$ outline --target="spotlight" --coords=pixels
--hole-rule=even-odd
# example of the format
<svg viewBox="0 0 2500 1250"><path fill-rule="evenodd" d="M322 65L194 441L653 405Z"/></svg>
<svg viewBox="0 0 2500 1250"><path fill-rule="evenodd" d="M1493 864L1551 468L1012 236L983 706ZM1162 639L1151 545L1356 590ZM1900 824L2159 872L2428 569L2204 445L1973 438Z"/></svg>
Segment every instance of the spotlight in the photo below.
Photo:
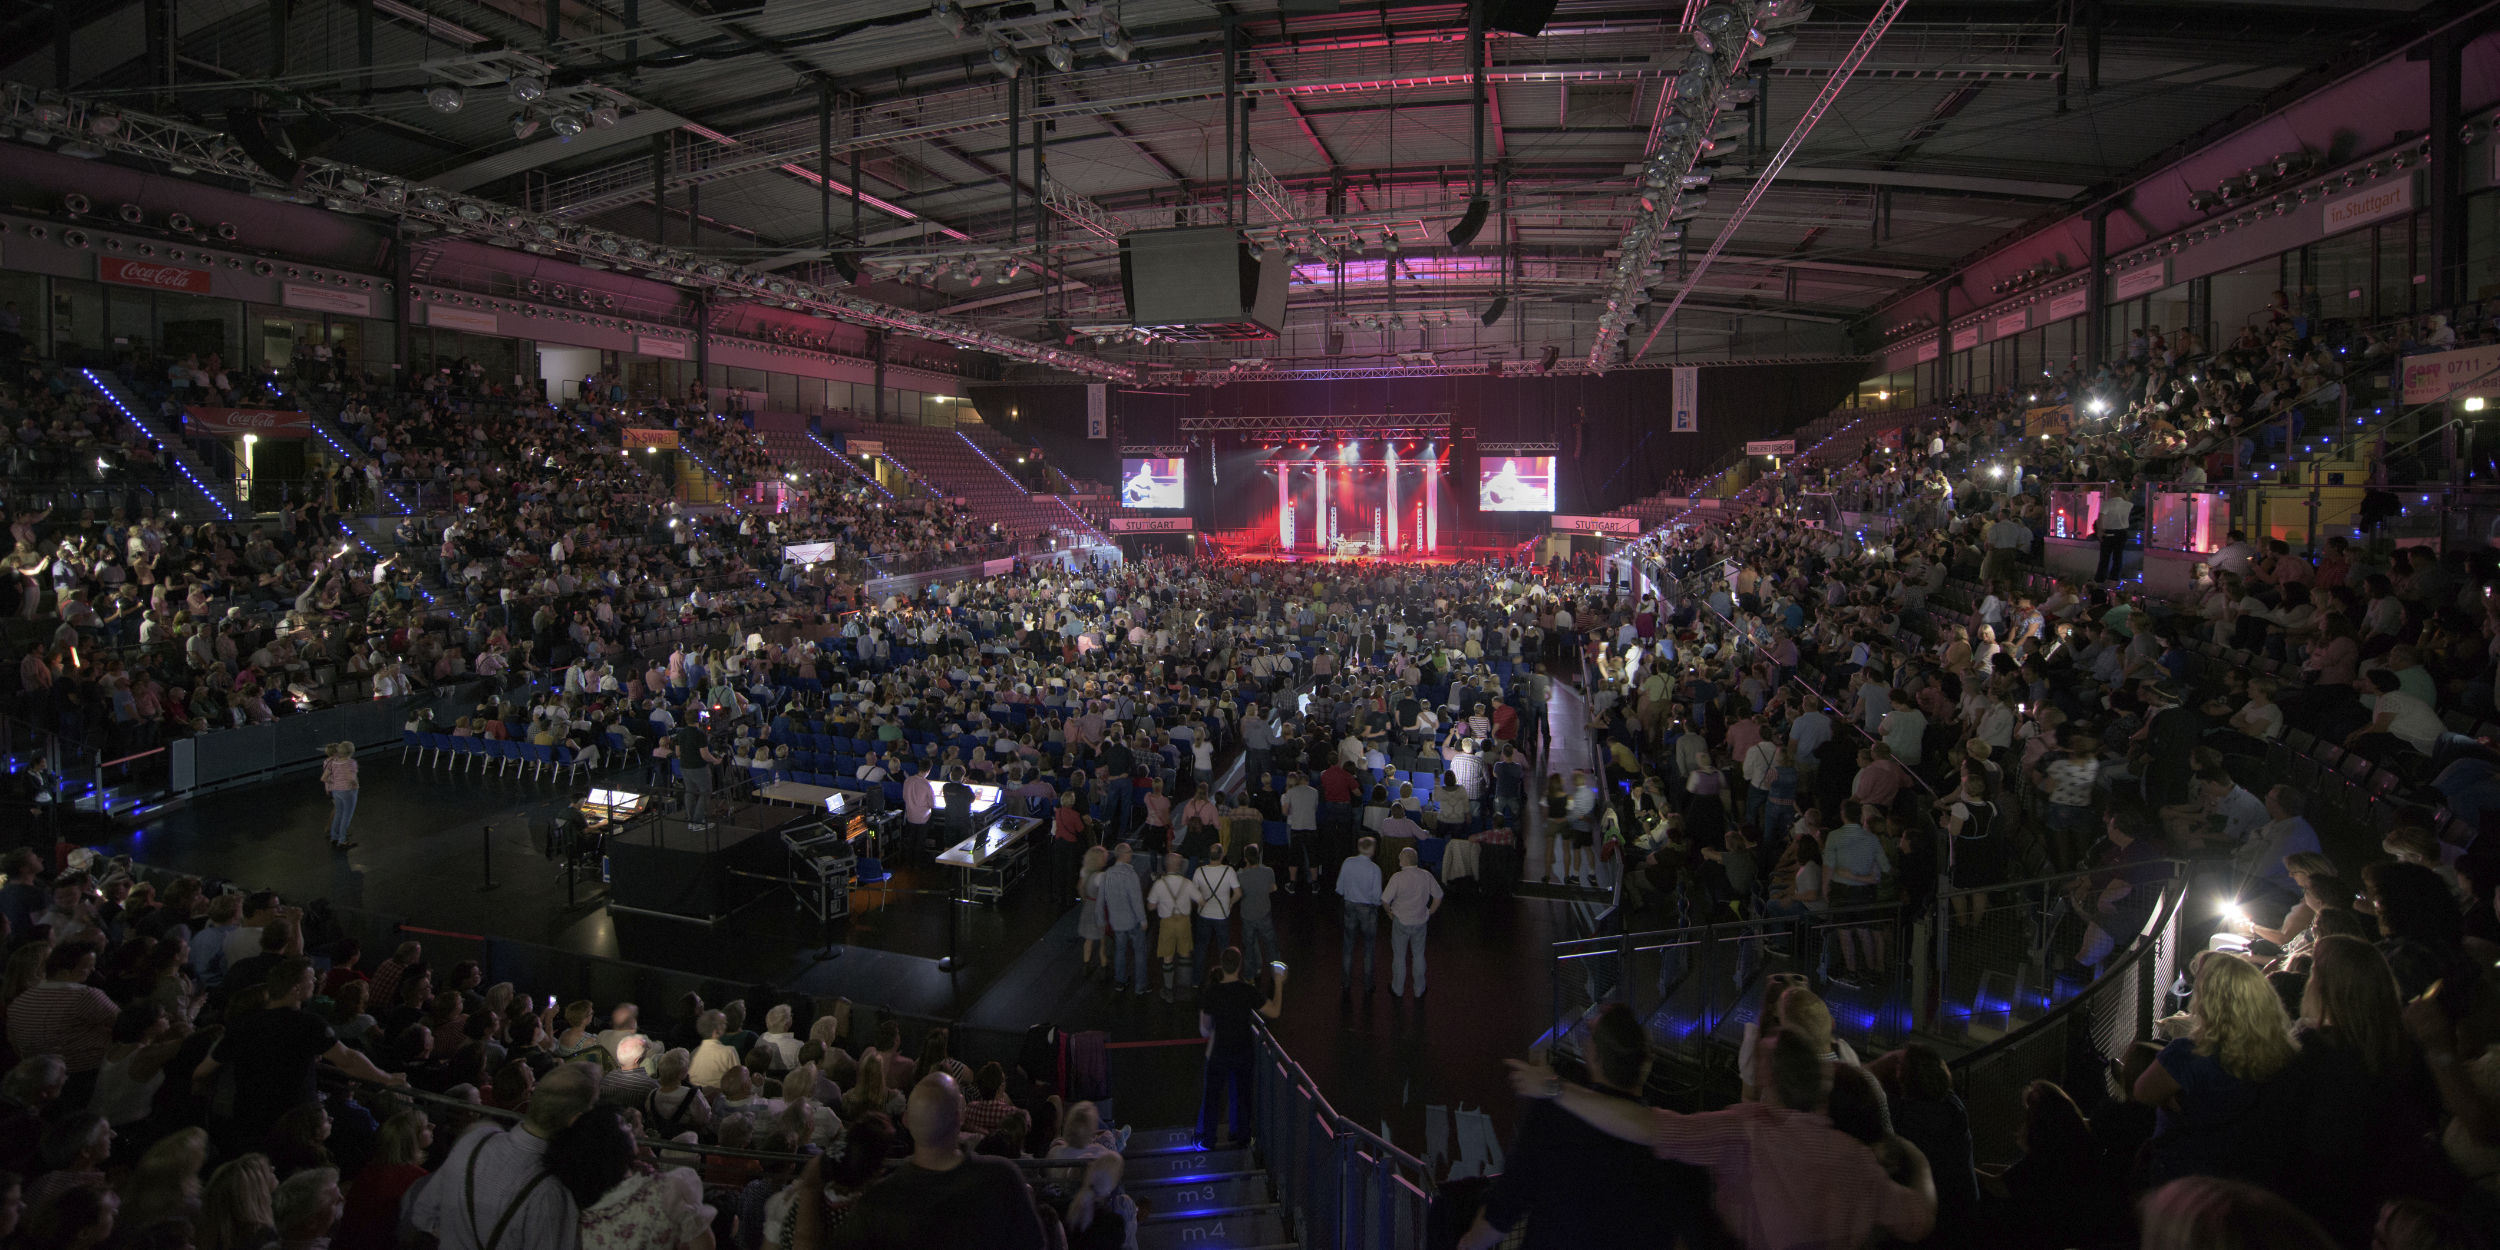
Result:
<svg viewBox="0 0 2500 1250"><path fill-rule="evenodd" d="M440 85L429 89L425 96L428 105L436 112L448 115L460 112L465 104L465 95L455 87Z"/></svg>
<svg viewBox="0 0 2500 1250"><path fill-rule="evenodd" d="M1137 50L1135 42L1117 25L1107 26L1101 38L1102 51L1117 61L1125 63L1132 59Z"/></svg>
<svg viewBox="0 0 2500 1250"><path fill-rule="evenodd" d="M540 124L536 116L527 110L512 113L509 123L512 135L517 140L526 140L536 133Z"/></svg>
<svg viewBox="0 0 2500 1250"><path fill-rule="evenodd" d="M1064 74L1073 70L1074 56L1072 46L1062 40L1055 40L1048 45L1045 54L1045 60L1055 70Z"/></svg>
<svg viewBox="0 0 2500 1250"><path fill-rule="evenodd" d="M558 113L550 120L550 127L559 138L569 139L578 135L586 128L586 120L581 114L567 111Z"/></svg>
<svg viewBox="0 0 2500 1250"><path fill-rule="evenodd" d="M1002 76L1012 80L1019 76L1022 68L1022 60L1004 46L992 46L988 58L990 68Z"/></svg>
<svg viewBox="0 0 2500 1250"><path fill-rule="evenodd" d="M967 18L960 5L951 0L939 0L930 8L930 16L948 29L953 36L962 37L967 27Z"/></svg>
<svg viewBox="0 0 2500 1250"><path fill-rule="evenodd" d="M525 72L511 78L509 84L510 95L514 100L526 103L536 100L545 94L545 83L537 74Z"/></svg>
<svg viewBox="0 0 2500 1250"><path fill-rule="evenodd" d="M588 115L588 120L593 127L600 129L611 129L620 121L620 111L615 104L603 102L591 108Z"/></svg>

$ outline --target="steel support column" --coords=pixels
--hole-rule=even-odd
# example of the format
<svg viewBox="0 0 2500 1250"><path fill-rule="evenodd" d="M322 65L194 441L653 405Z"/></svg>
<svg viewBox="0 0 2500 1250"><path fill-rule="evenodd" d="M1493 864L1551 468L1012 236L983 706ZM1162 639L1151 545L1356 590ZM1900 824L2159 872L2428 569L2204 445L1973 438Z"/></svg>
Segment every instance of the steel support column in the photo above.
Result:
<svg viewBox="0 0 2500 1250"><path fill-rule="evenodd" d="M2462 115L2462 52L2466 42L2460 31L2451 30L2434 39L2425 50L2429 64L2429 142L2427 218L2431 307L2447 307L2465 299L2466 217L2463 163L2466 151L2459 138Z"/></svg>
<svg viewBox="0 0 2500 1250"><path fill-rule="evenodd" d="M2106 356L2107 233L2107 210L2094 211L2088 218L2088 249L2085 267L2087 273L2083 357L2082 367L2087 376Z"/></svg>

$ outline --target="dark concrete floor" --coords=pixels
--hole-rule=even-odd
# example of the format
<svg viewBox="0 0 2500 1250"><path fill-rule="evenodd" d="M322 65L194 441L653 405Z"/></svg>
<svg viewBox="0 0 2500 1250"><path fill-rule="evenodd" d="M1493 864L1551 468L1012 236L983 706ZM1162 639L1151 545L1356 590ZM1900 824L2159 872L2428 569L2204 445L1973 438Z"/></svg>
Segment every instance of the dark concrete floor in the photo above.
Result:
<svg viewBox="0 0 2500 1250"><path fill-rule="evenodd" d="M580 881L570 904L562 871L531 843L528 816L578 796L582 787L437 768L383 751L366 756L354 852L332 853L323 842L330 806L312 775L206 796L160 815L128 839L126 849L143 862L364 913L364 932L412 925L448 951L463 951L458 935L478 935L743 984L765 984L881 1005L896 1012L1014 1030L1045 1019L1071 1030L1103 1029L1118 1047L1114 1080L1149 1084L1124 1112L1163 1115L1195 1106L1194 1067L1187 1044L1198 1036L1193 1007L1111 995L1080 972L1072 912L1025 881L998 906L951 905L930 868L901 865L888 889L855 892L851 917L835 927L842 954L824 961L815 923L784 895L763 899L715 927L607 910L594 880ZM1506 1135L1513 1111L1501 1059L1523 1054L1548 1023L1550 942L1580 934L1575 903L1485 897L1461 882L1431 928L1429 996L1401 1002L1386 992L1387 934L1381 934L1376 993L1341 994L1341 928L1334 895L1279 897L1276 928L1293 973L1278 1036L1344 1115L1415 1148L1425 1103L1486 1108ZM1579 695L1558 683L1552 708L1558 742L1578 743L1584 721ZM1546 869L1532 816L1525 875L1537 880ZM950 910L960 968L950 976L935 966L948 947ZM1585 750L1554 750L1551 768L1582 766ZM496 889L482 891L489 846Z"/></svg>

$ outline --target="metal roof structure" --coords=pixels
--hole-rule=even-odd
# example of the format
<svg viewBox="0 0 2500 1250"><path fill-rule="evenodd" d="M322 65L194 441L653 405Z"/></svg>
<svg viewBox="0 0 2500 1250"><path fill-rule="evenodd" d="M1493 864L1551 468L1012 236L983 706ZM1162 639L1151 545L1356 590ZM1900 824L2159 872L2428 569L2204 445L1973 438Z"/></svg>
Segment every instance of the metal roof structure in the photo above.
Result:
<svg viewBox="0 0 2500 1250"><path fill-rule="evenodd" d="M531 223L673 248L689 263L846 294L878 324L915 332L911 318L1115 363L1136 378L1265 358L1278 370L1532 368L1552 346L1569 369L1847 355L1867 349L1867 312L2235 116L2417 31L2443 7L2420 0L1840 0L1561 1L1535 37L1486 31L1478 60L1467 5L1446 0L763 0L56 0L18 5L0 29L0 79L94 115L119 108L212 131L258 116L325 163L510 206ZM1286 326L1257 343L1142 341L1125 329L1116 239L1134 229L1229 222L1296 257ZM1738 19L1707 98L1689 90L1718 9ZM1481 77L1484 227L1463 247L1447 241L1478 193L1477 78ZM1708 132L1677 139L1670 110Z"/></svg>

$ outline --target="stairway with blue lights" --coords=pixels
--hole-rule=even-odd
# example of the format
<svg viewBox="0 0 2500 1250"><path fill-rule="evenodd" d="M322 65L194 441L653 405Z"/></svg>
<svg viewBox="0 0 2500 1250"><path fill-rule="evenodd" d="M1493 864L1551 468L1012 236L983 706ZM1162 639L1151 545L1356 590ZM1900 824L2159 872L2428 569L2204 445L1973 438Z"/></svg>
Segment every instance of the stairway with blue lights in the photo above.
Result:
<svg viewBox="0 0 2500 1250"><path fill-rule="evenodd" d="M846 471L864 481L875 489L889 501L895 501L895 496L871 474L852 462L847 455L831 446L818 433L811 431L805 435L807 440L821 450Z"/></svg>
<svg viewBox="0 0 2500 1250"><path fill-rule="evenodd" d="M121 379L92 369L81 369L82 375L119 411L152 442L169 463L207 503L220 520L232 521L252 515L251 510L233 495L231 488L218 482L211 470L185 445L178 430L169 430L147 410Z"/></svg>
<svg viewBox="0 0 2500 1250"><path fill-rule="evenodd" d="M1246 1146L1199 1150L1189 1129L1136 1131L1123 1151L1124 1173L1123 1188L1140 1206L1136 1243L1138 1250L1284 1250L1299 1244L1280 1205L1272 1199L1270 1178Z"/></svg>
<svg viewBox="0 0 2500 1250"><path fill-rule="evenodd" d="M307 417L314 432L349 469L360 472L364 464L375 459L372 453L316 415L308 413ZM401 497L387 487L381 487L382 499L374 501L378 507L385 504L394 509L398 515L410 515L414 511Z"/></svg>

